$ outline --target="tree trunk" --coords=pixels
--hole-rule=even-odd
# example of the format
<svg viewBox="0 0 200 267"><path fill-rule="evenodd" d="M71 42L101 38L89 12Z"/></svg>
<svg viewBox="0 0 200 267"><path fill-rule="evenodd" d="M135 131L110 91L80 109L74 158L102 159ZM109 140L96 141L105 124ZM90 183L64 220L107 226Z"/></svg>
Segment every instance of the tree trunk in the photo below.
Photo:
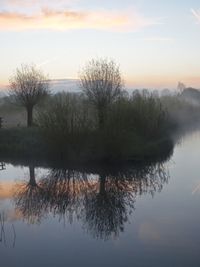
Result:
<svg viewBox="0 0 200 267"><path fill-rule="evenodd" d="M104 195L106 192L106 176L104 175L100 175L99 180L99 193L100 195Z"/></svg>
<svg viewBox="0 0 200 267"><path fill-rule="evenodd" d="M98 113L99 125L99 129L102 130L104 128L105 124L105 119L106 115L105 117L106 111L105 113L105 108L102 108L102 107L98 109Z"/></svg>
<svg viewBox="0 0 200 267"><path fill-rule="evenodd" d="M33 123L33 106L28 106L27 109L27 127L31 127Z"/></svg>

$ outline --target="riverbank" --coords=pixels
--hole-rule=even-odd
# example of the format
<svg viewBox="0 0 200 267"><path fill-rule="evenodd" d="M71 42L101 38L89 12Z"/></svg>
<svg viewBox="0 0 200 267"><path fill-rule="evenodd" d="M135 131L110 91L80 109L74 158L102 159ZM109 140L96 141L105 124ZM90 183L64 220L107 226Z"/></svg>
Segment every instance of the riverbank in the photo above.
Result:
<svg viewBox="0 0 200 267"><path fill-rule="evenodd" d="M119 148L114 140L112 144L102 137L95 135L84 137L84 142L80 142L75 144L69 140L66 140L65 144L59 146L57 140L53 146L38 127L27 128L19 127L18 128L2 129L0 131L0 157L2 160L7 158L12 159L19 159L23 160L30 159L38 159L44 161L61 161L86 163L87 162L116 162L141 161L159 158L168 154L173 150L173 141L169 138L150 141L139 137L132 138L131 142L127 141L118 145L124 146Z"/></svg>

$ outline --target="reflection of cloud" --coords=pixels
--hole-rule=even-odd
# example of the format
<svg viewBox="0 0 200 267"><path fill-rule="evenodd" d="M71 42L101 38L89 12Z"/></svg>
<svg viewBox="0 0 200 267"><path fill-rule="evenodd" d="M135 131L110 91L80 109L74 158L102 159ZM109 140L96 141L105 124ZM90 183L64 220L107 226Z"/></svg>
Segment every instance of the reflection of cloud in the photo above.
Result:
<svg viewBox="0 0 200 267"><path fill-rule="evenodd" d="M191 9L191 12L196 19L199 24L200 22L200 10Z"/></svg>
<svg viewBox="0 0 200 267"><path fill-rule="evenodd" d="M148 26L159 23L158 20L146 18L135 12L118 11L108 11L104 10L96 11L74 11L66 9L63 11L59 11L54 9L44 8L40 11L42 12L32 14L32 15L24 13L4 11L0 12L0 30L16 30L39 29L61 30L80 29L103 29L120 31L133 30L137 30L142 28Z"/></svg>
<svg viewBox="0 0 200 267"><path fill-rule="evenodd" d="M140 226L139 233L139 237L142 241L146 242L144 241L156 241L160 240L160 234L154 225L150 223L144 223Z"/></svg>
<svg viewBox="0 0 200 267"><path fill-rule="evenodd" d="M169 217L157 218L156 220L149 222L145 222L139 226L139 237L140 241L144 243L152 246L163 247L169 247L172 249L188 249L189 246L191 250L198 248L198 242L195 241L193 237L194 232L191 230L193 232L187 231L185 231L185 225L179 224L185 219L177 217L176 217L172 216L174 217Z"/></svg>
<svg viewBox="0 0 200 267"><path fill-rule="evenodd" d="M14 183L15 182L9 181L10 182L6 181L1 181L0 196L0 200L7 199L11 198L12 196L12 191Z"/></svg>
<svg viewBox="0 0 200 267"><path fill-rule="evenodd" d="M9 222L19 221L23 219L23 216L21 212L13 208L13 209L8 210L7 213L7 217Z"/></svg>

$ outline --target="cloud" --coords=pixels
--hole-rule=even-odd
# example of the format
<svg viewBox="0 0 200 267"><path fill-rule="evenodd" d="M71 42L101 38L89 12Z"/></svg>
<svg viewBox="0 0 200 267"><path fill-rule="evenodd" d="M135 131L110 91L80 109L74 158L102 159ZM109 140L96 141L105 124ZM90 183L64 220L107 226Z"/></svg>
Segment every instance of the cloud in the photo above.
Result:
<svg viewBox="0 0 200 267"><path fill-rule="evenodd" d="M74 29L95 29L104 30L127 31L135 31L145 27L159 23L159 19L146 18L136 12L126 11L109 11L105 10L91 11L76 11L68 9L62 10L58 10L47 8L42 8L41 11L33 14L29 14L25 13L4 11L0 12L0 30L12 30L16 31L25 30L37 29L60 30L62 31Z"/></svg>
<svg viewBox="0 0 200 267"><path fill-rule="evenodd" d="M144 41L157 42L172 42L175 40L173 38L165 37L150 37L148 38L141 39Z"/></svg>
<svg viewBox="0 0 200 267"><path fill-rule="evenodd" d="M28 0L30 1L24 0L7 0L7 4L11 6L27 5L29 6L30 5L36 4L40 1L36 0Z"/></svg>
<svg viewBox="0 0 200 267"><path fill-rule="evenodd" d="M58 2L60 4L68 4L72 2L72 1L74 2L75 0L59 0L59 2L54 0L51 1L47 0L6 0L7 6L14 7L20 7L24 6L23 7L38 5L40 6L52 4L52 5L56 4L57 6Z"/></svg>
<svg viewBox="0 0 200 267"><path fill-rule="evenodd" d="M191 9L191 12L196 19L199 24L200 22L200 10Z"/></svg>

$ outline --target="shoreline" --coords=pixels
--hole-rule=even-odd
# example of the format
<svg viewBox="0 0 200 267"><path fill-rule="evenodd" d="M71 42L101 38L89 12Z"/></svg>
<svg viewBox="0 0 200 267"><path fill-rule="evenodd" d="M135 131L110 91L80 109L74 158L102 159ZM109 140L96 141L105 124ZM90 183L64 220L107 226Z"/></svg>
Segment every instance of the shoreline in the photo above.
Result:
<svg viewBox="0 0 200 267"><path fill-rule="evenodd" d="M98 151L99 146L94 147L89 151L80 151L72 156L66 155L62 152L64 151L55 150L49 147L47 142L42 134L39 129L34 127L35 128L20 128L0 129L0 160L5 161L20 161L24 162L28 161L50 163L55 162L59 164L61 162L65 164L66 163L70 165L79 164L107 164L111 165L115 164L134 163L141 163L147 161L155 161L159 159L166 158L173 153L174 144L171 138L164 138L157 140L153 141L149 141L145 140L143 144L137 146L134 153L134 144L130 155L130 151L123 155L117 156L113 156L105 153L101 155L101 151Z"/></svg>

